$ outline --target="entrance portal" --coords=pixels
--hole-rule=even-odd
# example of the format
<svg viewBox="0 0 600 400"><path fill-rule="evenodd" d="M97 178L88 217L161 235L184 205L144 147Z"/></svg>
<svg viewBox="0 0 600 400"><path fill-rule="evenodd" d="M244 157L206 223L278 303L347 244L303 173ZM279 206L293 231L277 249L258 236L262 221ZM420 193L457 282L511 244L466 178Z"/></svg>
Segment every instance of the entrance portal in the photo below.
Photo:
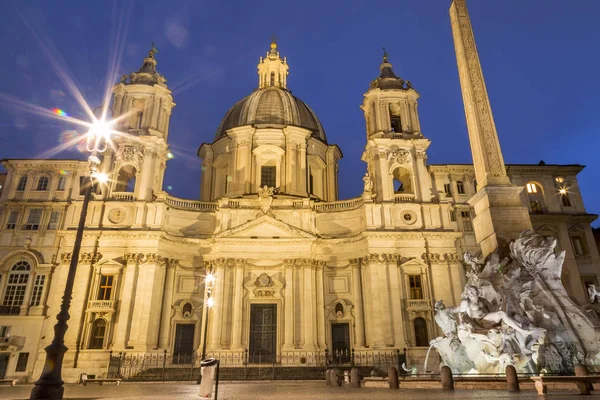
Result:
<svg viewBox="0 0 600 400"><path fill-rule="evenodd" d="M5 379L6 373L8 367L8 363L10 358L10 353L0 353L0 379Z"/></svg>
<svg viewBox="0 0 600 400"><path fill-rule="evenodd" d="M251 304L250 317L250 329L249 352L249 363L271 363L275 362L276 350L277 316L277 304Z"/></svg>
<svg viewBox="0 0 600 400"><path fill-rule="evenodd" d="M176 326L175 341L173 355L173 364L182 364L191 363L194 349L193 343L194 341L194 337L195 325L191 324L177 324Z"/></svg>
<svg viewBox="0 0 600 400"><path fill-rule="evenodd" d="M349 330L349 323L332 323L332 363L338 364L349 363L351 360L350 339Z"/></svg>

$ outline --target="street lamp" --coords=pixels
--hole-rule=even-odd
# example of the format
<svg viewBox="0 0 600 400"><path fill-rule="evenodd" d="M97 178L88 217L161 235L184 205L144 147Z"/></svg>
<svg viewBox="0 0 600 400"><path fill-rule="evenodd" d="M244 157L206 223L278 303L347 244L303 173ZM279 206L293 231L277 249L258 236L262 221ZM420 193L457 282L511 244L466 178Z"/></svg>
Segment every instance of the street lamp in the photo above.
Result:
<svg viewBox="0 0 600 400"><path fill-rule="evenodd" d="M76 272L89 202L93 191L94 181L101 183L106 182L108 177L104 174L98 172L98 167L101 162L100 156L107 148L112 130L110 124L103 119L93 121L87 136L87 149L90 153L88 158L89 168L89 175L73 249L65 288L60 310L54 330L54 337L52 343L45 348L46 358L42 374L32 390L30 399L47 400L62 399L64 392L63 381L61 375L64 356L68 349L63 342L68 327L67 322L70 318L69 311Z"/></svg>

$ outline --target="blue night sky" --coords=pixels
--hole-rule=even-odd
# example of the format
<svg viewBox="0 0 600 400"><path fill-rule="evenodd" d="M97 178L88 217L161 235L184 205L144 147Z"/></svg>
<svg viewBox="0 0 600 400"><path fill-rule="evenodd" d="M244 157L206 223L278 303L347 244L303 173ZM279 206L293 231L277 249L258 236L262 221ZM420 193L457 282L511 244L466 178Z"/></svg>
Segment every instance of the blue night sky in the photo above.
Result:
<svg viewBox="0 0 600 400"><path fill-rule="evenodd" d="M58 145L65 132L76 127L27 112L8 97L50 110L56 107L80 118L85 116L53 65L65 66L90 105L100 105L107 82L108 67L121 43L123 51L116 76L137 70L153 41L158 49L158 70L166 77L177 105L172 114L169 142L176 157L168 163L165 189L175 196L197 199L199 195L200 163L195 154L201 142L211 142L223 114L239 99L249 94L257 85L256 64L268 49L270 36L277 34L279 49L290 65L289 89L313 108L323 123L330 144L339 144L344 156L340 164L340 199L360 195L365 164L359 161L365 141L365 123L359 106L371 80L378 76L383 45L387 49L396 74L408 80L421 95L419 108L423 134L433 142L428 153L430 163L471 163L471 158L448 14L450 0L348 1L160 1L32 1L4 2L0 16L0 46L3 52L0 67L0 158L35 158ZM578 163L588 166L578 177L589 213L600 213L600 185L594 183L600 164L598 153L600 120L598 109L600 44L600 2L596 0L511 0L495 1L471 0L468 4L506 163ZM76 149L56 153L55 158L82 158ZM50 59L41 48L49 49Z"/></svg>

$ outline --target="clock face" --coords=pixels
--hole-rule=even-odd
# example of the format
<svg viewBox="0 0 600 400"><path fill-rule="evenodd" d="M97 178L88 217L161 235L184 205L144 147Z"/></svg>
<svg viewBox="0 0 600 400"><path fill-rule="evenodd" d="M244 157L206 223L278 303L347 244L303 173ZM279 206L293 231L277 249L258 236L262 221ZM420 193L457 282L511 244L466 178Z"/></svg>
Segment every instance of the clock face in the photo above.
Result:
<svg viewBox="0 0 600 400"><path fill-rule="evenodd" d="M109 221L115 224L117 224L123 222L126 216L126 210L122 208L114 208L109 212L108 217Z"/></svg>

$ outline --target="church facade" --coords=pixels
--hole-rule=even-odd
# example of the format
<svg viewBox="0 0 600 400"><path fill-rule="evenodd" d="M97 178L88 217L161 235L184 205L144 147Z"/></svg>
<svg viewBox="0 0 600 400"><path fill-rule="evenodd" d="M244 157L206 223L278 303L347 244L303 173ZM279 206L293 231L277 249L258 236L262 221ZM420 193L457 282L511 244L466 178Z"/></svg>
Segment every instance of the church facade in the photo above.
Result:
<svg viewBox="0 0 600 400"><path fill-rule="evenodd" d="M140 68L113 87L112 117L126 116L118 129L129 134L115 139L116 150L107 152L100 168L111 176L110 182L97 188L90 203L70 313L63 378L74 382L81 373L106 375L110 352L183 356L199 353L206 342L207 353L227 360L247 353L250 363L294 363L297 355L328 355L346 363L352 350L362 354L407 349L410 362L421 365L430 341L440 335L433 319L435 301L458 305L465 282L462 253L480 251L474 232L474 210L468 202L478 191L473 165L433 165L426 162L430 141L420 127L418 108L419 92L395 73L385 53L378 76L369 86L362 103L366 124L364 194L354 199L338 200L338 162L343 155L339 147L329 143L323 127L313 110L288 90L289 65L274 42L258 65L258 88L227 111L212 143L202 144L197 152L202 164L201 200L177 199L161 189L169 153L169 122L174 102L163 75L158 74L153 50ZM60 305L81 209L88 164L78 160L2 160L6 173L0 176L0 337L0 377L32 381L39 377ZM567 252L562 279L570 295L580 303L587 302L585 286L599 283L600 260L590 225L596 216L587 213L576 181L581 165L506 165L507 174L515 187L522 187L521 200L537 233L557 238L559 249ZM216 277L211 292L214 307L207 308L206 275Z"/></svg>

